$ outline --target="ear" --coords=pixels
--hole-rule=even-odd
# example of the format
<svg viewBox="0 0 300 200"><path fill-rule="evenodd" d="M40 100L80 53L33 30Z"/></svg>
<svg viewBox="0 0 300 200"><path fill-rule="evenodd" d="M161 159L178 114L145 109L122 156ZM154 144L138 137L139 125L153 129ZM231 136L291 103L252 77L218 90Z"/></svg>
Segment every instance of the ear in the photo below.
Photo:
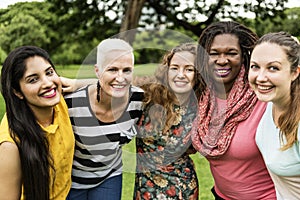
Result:
<svg viewBox="0 0 300 200"><path fill-rule="evenodd" d="M24 97L22 93L17 91L14 89L13 90L14 94L20 99L22 99L20 100L24 99Z"/></svg>
<svg viewBox="0 0 300 200"><path fill-rule="evenodd" d="M100 79L101 73L102 73L101 68L100 70L97 64L95 65L94 66L95 73L98 79Z"/></svg>
<svg viewBox="0 0 300 200"><path fill-rule="evenodd" d="M299 77L300 71L300 64L297 68L298 69L294 72L293 73L292 77L293 75L292 80L293 82L296 78L297 80L298 75Z"/></svg>

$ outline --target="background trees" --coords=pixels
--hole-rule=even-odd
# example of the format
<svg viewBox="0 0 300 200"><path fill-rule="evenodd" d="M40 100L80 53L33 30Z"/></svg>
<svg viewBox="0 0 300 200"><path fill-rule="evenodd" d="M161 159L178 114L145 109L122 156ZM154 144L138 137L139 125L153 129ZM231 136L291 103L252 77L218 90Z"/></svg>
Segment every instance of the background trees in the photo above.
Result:
<svg viewBox="0 0 300 200"><path fill-rule="evenodd" d="M163 1L159 0L46 0L43 2L34 2L18 3L10 6L6 9L0 9L0 63L5 55L17 46L28 44L41 46L49 51L55 63L64 64L80 64L84 58L102 39L111 37L121 32L120 37L123 37L134 45L138 45L146 47L155 40L155 35L150 30L174 30L196 40L206 26L215 21L222 20L236 20L250 27L260 35L272 31L285 30L296 36L300 36L299 22L300 12L299 8L286 9L285 4L288 0L266 1L261 0L251 1L207 0L188 0L184 1L174 0ZM137 52L137 63L147 62L151 62L160 58L161 54L159 50L151 48L144 48ZM164 32L161 37L167 37L168 32ZM164 40L160 40L158 44L162 44ZM133 29L129 32L123 31Z"/></svg>

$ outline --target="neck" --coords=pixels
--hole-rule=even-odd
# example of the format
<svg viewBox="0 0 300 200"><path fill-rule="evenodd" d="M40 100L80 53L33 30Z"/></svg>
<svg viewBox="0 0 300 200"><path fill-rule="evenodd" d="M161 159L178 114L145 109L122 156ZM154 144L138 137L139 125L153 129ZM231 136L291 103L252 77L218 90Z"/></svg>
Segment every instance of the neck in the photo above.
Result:
<svg viewBox="0 0 300 200"><path fill-rule="evenodd" d="M281 115L285 112L288 105L286 104L282 105L284 104L277 105L279 104L274 104L273 102L272 112L273 120L277 128L278 126L278 120Z"/></svg>
<svg viewBox="0 0 300 200"><path fill-rule="evenodd" d="M180 106L187 106L189 102L190 98L190 93L191 95L190 91L189 93L180 94L176 94L177 98L179 102Z"/></svg>
<svg viewBox="0 0 300 200"><path fill-rule="evenodd" d="M40 110L36 112L34 110L34 114L36 118L36 119L39 123L40 124L44 127L46 127L52 124L53 122L54 112L54 108L52 107L48 107L50 108L47 108Z"/></svg>
<svg viewBox="0 0 300 200"><path fill-rule="evenodd" d="M95 107L101 108L101 110L105 111L109 111L113 110L117 108L124 107L121 105L127 105L128 100L129 96L129 92L123 97L119 98L115 98L108 95L100 89L100 100L98 103L97 98L97 91L95 86L91 91L92 92L90 96L92 98L92 102L94 102Z"/></svg>
<svg viewBox="0 0 300 200"><path fill-rule="evenodd" d="M233 85L216 84L215 84L214 87L215 85L214 91L215 89L216 95L217 97L221 99L227 99L227 97L228 97Z"/></svg>

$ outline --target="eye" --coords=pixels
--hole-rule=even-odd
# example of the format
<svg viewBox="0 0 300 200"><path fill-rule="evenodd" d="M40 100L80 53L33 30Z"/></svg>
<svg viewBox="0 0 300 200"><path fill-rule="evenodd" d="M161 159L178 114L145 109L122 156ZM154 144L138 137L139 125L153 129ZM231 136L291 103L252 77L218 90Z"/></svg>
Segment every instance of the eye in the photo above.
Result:
<svg viewBox="0 0 300 200"><path fill-rule="evenodd" d="M236 52L228 52L227 55L232 56L238 55L238 53Z"/></svg>
<svg viewBox="0 0 300 200"><path fill-rule="evenodd" d="M190 72L194 72L195 71L194 67L189 67L185 69L187 70L185 71Z"/></svg>
<svg viewBox="0 0 300 200"><path fill-rule="evenodd" d="M278 67L274 66L270 66L269 69L271 71L278 71L280 69Z"/></svg>
<svg viewBox="0 0 300 200"><path fill-rule="evenodd" d="M32 77L31 77L27 79L27 82L30 83L34 83L38 81L38 77L36 76Z"/></svg>
<svg viewBox="0 0 300 200"><path fill-rule="evenodd" d="M169 68L170 71L177 71L178 69L178 67L173 65L172 64Z"/></svg>
<svg viewBox="0 0 300 200"><path fill-rule="evenodd" d="M116 68L108 68L107 71L112 72L117 72L119 70Z"/></svg>
<svg viewBox="0 0 300 200"><path fill-rule="evenodd" d="M219 54L216 52L211 52L210 51L209 56L217 56Z"/></svg>
<svg viewBox="0 0 300 200"><path fill-rule="evenodd" d="M55 72L53 68L51 68L46 71L46 75L50 76L54 74Z"/></svg>
<svg viewBox="0 0 300 200"><path fill-rule="evenodd" d="M252 65L250 65L250 69L259 69L259 66L254 64Z"/></svg>
<svg viewBox="0 0 300 200"><path fill-rule="evenodd" d="M132 71L132 68L128 67L129 68L125 68L124 67L123 72L128 74L132 73L133 69Z"/></svg>

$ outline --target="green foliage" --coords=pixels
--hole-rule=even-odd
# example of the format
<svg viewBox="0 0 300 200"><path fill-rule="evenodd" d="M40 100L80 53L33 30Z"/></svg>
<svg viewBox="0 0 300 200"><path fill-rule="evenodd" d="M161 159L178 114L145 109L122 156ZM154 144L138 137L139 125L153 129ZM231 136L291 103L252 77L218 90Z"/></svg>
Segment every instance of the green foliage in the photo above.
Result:
<svg viewBox="0 0 300 200"><path fill-rule="evenodd" d="M7 56L6 52L0 47L0 64L3 64L4 61Z"/></svg>
<svg viewBox="0 0 300 200"><path fill-rule="evenodd" d="M19 46L26 45L34 45L39 46L46 49L50 43L53 35L55 35L54 30L48 28L47 24L51 23L52 18L55 18L55 16L47 11L47 4L39 2L33 2L31 3L18 3L9 7L9 9L2 9L0 13L1 13L0 24L0 41L1 47L4 51L8 53L13 49ZM22 10L22 12L19 11Z"/></svg>

